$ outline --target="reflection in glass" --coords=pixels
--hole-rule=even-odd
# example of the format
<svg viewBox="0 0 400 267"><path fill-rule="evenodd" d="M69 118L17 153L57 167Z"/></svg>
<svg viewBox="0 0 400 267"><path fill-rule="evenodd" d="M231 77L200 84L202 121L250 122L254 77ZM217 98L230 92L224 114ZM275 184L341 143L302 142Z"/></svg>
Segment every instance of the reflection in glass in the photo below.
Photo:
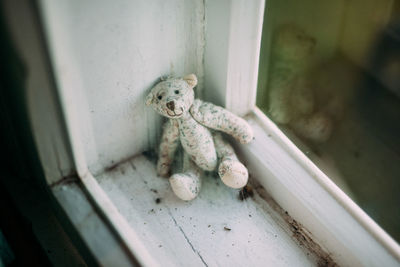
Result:
<svg viewBox="0 0 400 267"><path fill-rule="evenodd" d="M400 239L400 128L400 4L392 0L355 0L327 1L307 0L303 1L289 0L271 0L267 2L264 23L259 71L257 105L343 190L351 197L373 218L396 239Z"/></svg>

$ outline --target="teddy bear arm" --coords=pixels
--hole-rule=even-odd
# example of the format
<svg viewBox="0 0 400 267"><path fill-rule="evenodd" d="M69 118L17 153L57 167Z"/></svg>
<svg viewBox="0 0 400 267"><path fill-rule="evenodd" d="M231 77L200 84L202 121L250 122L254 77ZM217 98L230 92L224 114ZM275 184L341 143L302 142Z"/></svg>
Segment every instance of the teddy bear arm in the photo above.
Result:
<svg viewBox="0 0 400 267"><path fill-rule="evenodd" d="M201 124L207 127L212 129L221 131L226 133L232 136L241 143L245 144L250 142L253 138L253 133L252 129L248 123L243 119L229 111L219 106L206 102L196 99L191 107L190 111L194 119Z"/></svg>
<svg viewBox="0 0 400 267"><path fill-rule="evenodd" d="M170 168L173 161L174 157L179 141L179 127L176 121L169 120L164 124L162 137L159 149L159 154L157 166L157 174L163 177L167 177L170 172Z"/></svg>
<svg viewBox="0 0 400 267"><path fill-rule="evenodd" d="M297 78L295 83L293 92L290 97L291 103L290 103L292 106L297 108L297 111L298 115L308 115L312 113L314 108L314 96L313 92L311 88L311 84L308 82L306 77L301 76Z"/></svg>
<svg viewBox="0 0 400 267"><path fill-rule="evenodd" d="M271 78L268 85L269 93L269 114L274 121L281 124L285 124L289 123L292 118L292 107L290 102L292 91L292 83L295 78L293 71L288 70L279 66L273 66L270 74Z"/></svg>

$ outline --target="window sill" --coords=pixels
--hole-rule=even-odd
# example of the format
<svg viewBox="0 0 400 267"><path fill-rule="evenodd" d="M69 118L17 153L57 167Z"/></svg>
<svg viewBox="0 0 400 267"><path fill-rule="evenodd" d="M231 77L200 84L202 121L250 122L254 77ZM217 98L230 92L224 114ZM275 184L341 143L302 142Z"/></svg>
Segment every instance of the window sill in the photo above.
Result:
<svg viewBox="0 0 400 267"><path fill-rule="evenodd" d="M400 257L400 246L383 230L296 147L278 128L274 123L256 107L248 117L248 120L255 130L255 141L247 147L238 147L253 174L274 200L294 218L302 223L305 228L311 231L312 235L319 244L329 252L337 264L354 266L363 265L379 265L383 263L389 266L398 264Z"/></svg>
<svg viewBox="0 0 400 267"><path fill-rule="evenodd" d="M255 141L248 145L237 147L248 166L252 179L252 186L256 188L254 197L241 202L238 198L238 191L227 188L217 179L211 176L204 177L202 191L197 199L191 202L183 202L176 199L169 188L167 180L156 176L154 163L142 155L134 157L94 177L89 173L82 180L90 195L133 255L141 264L185 265L196 263L200 265L224 265L241 262L254 265L270 262L276 265L286 265L307 266L329 261L343 265L358 266L372 264L396 265L400 254L398 244L388 235L327 177L257 108L246 118L255 130ZM61 189L69 185L61 185L52 188L56 195L60 196Z"/></svg>
<svg viewBox="0 0 400 267"><path fill-rule="evenodd" d="M319 255L315 255L305 247L301 246L298 240L292 234L290 224L286 223L281 214L254 189L254 196L241 201L238 190L233 190L223 185L219 178L209 175L203 177L202 190L199 196L191 202L183 202L176 198L171 190L167 179L157 177L154 163L141 154L94 178L99 185L134 232L147 251L154 255L154 260L164 266L213 266L246 265L259 266L266 262L270 263L275 266L305 266L316 265L320 259Z"/></svg>

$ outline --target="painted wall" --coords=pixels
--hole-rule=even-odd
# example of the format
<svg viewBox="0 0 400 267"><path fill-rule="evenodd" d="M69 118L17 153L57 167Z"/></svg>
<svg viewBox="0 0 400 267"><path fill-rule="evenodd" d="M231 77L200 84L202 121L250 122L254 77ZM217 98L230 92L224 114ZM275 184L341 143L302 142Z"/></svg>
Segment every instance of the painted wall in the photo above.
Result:
<svg viewBox="0 0 400 267"><path fill-rule="evenodd" d="M202 0L190 1L178 0L166 1L160 0L150 1L140 0L98 1L90 0L82 1L42 0L41 5L49 42L52 62L55 68L56 81L64 101L64 105L73 107L81 141L84 145L84 151L90 171L95 174L100 172L110 165L154 147L158 139L161 127L161 118L152 109L145 106L143 102L148 91L160 76L171 75L181 76L190 73L196 73L199 77L198 91L202 89L203 79L204 25L204 6Z"/></svg>

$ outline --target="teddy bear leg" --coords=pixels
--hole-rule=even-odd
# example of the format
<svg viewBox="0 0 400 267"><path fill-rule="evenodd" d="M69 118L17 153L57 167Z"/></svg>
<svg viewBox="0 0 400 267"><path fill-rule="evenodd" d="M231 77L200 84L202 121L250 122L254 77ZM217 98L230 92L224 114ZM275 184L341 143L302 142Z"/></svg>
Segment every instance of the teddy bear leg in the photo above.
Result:
<svg viewBox="0 0 400 267"><path fill-rule="evenodd" d="M325 142L330 138L333 128L333 122L331 118L322 112L318 112L310 116L306 116L299 118L295 121L290 124L291 127L297 135L311 141L315 143L321 143Z"/></svg>
<svg viewBox="0 0 400 267"><path fill-rule="evenodd" d="M243 187L247 184L248 178L248 173L247 169L238 159L232 146L222 138L221 134L217 133L213 133L215 146L220 163L218 169L218 173L223 183L229 187L237 189Z"/></svg>
<svg viewBox="0 0 400 267"><path fill-rule="evenodd" d="M191 160L189 155L184 151L183 168L183 172L174 174L169 178L169 181L173 191L177 197L183 200L188 201L193 199L197 196L200 191L201 185L201 176L202 172L200 168Z"/></svg>
<svg viewBox="0 0 400 267"><path fill-rule="evenodd" d="M269 92L269 114L272 119L277 123L282 124L287 124L291 121L292 117L292 112L290 102L290 98L292 89L290 81L281 81L279 75L275 75L278 77L272 76L271 81Z"/></svg>

